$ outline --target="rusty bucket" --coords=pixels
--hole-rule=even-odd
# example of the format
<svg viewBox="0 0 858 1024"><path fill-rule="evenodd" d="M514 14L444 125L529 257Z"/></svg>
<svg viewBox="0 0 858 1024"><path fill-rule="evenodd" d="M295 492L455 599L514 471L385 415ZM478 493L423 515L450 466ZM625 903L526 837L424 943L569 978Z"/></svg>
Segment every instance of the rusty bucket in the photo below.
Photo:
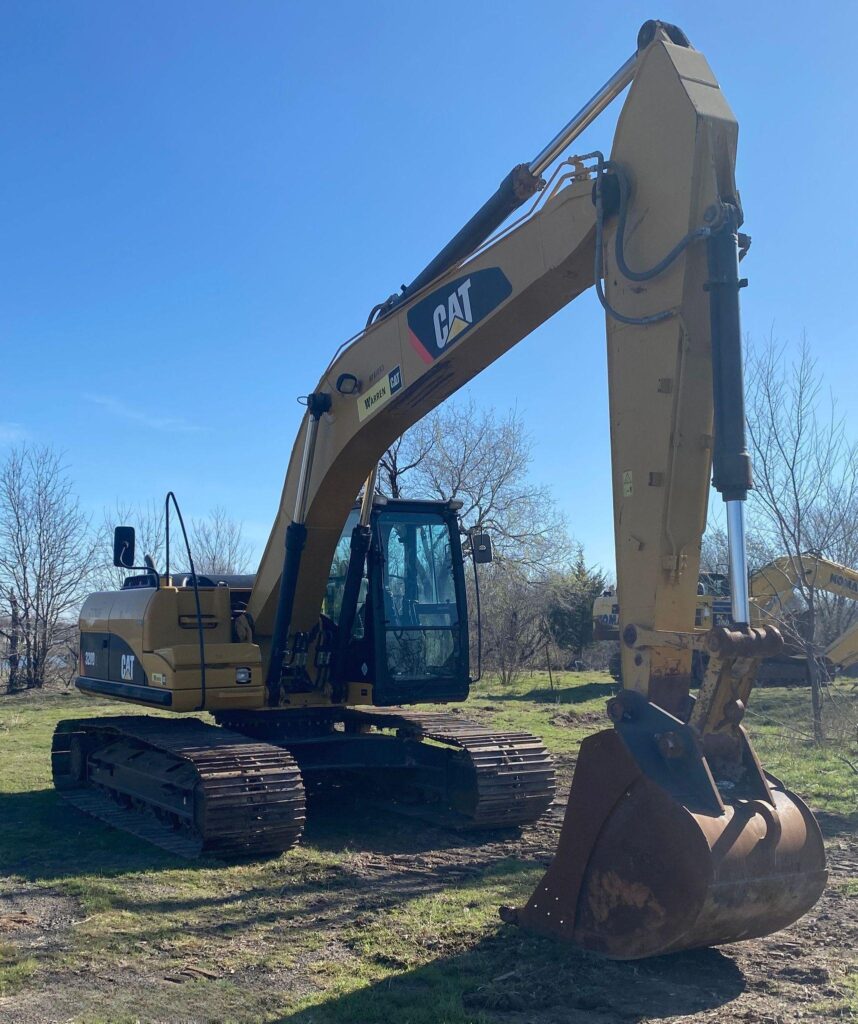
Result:
<svg viewBox="0 0 858 1024"><path fill-rule="evenodd" d="M819 898L827 878L824 849L819 827L805 804L772 777L759 772L759 784L716 783L690 729L651 704L633 731L605 730L583 741L555 858L525 907L501 909L503 919L616 959L634 959L757 937L783 928L804 914ZM671 750L665 751L664 719L670 719ZM746 752L750 768L760 767L749 745Z"/></svg>

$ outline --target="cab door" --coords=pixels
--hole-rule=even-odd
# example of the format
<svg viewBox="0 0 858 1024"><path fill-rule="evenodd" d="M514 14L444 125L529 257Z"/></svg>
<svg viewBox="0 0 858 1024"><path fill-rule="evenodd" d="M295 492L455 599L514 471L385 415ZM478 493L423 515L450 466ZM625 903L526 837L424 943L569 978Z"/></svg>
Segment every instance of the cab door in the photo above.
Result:
<svg viewBox="0 0 858 1024"><path fill-rule="evenodd" d="M457 517L445 506L423 503L390 503L375 513L370 586L372 595L375 656L373 702L377 705L441 701L466 699L470 687L466 595Z"/></svg>

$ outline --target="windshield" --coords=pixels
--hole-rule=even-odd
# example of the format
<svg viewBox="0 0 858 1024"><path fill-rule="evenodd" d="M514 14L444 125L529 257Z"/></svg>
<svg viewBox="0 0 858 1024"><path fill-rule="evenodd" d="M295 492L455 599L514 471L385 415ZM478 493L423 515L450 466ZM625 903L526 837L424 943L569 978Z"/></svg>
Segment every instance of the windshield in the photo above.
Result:
<svg viewBox="0 0 858 1024"><path fill-rule="evenodd" d="M456 676L460 643L459 620L450 534L446 521L439 514L389 511L379 515L379 530L383 560L382 582L383 614L388 673L395 679Z"/></svg>

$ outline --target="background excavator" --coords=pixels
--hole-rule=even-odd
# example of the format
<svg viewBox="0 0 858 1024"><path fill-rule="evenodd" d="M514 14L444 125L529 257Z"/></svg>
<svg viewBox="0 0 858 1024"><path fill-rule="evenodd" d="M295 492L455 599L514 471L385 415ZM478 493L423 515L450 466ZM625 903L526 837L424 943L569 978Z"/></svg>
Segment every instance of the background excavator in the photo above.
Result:
<svg viewBox="0 0 858 1024"><path fill-rule="evenodd" d="M734 179L737 123L705 59L675 26L647 21L634 54L534 159L513 169L493 196L409 286L375 307L364 330L340 347L310 395L288 467L280 508L255 578L208 578L175 571L146 562L118 593L93 594L82 607L79 690L168 712L210 711L218 724L139 714L61 722L54 737L55 784L75 804L155 841L224 854L285 849L298 838L304 818L304 783L337 775L479 824L522 823L539 816L554 796L551 764L539 739L472 726L457 715L408 710L401 705L464 700L470 683L463 555L454 503L386 501L374 494L376 462L396 437L591 285L606 311L615 525L625 688L608 706L612 725L582 745L555 860L525 908L501 910L504 919L614 957L631 958L765 934L795 920L817 900L827 876L820 831L804 804L761 768L740 723L758 661L781 645L776 630L750 628L743 512L752 472L745 447L739 312L740 202ZM701 638L693 631L699 560L713 457L715 486L726 500L731 559L732 623ZM577 135L630 84L608 159L598 152L557 161ZM703 642L710 651L709 669L696 701L689 696L692 651ZM117 529L114 560L133 568L133 534ZM486 538L472 537L466 545L478 560L488 555ZM510 223L509 216L530 200L530 209Z"/></svg>
<svg viewBox="0 0 858 1024"><path fill-rule="evenodd" d="M802 591L815 590L846 601L858 601L858 571L812 553L806 553L800 557L784 556L774 559L751 574L749 580L751 623L755 626L772 626L787 634L783 649L775 655L763 659L757 670L757 682L768 682L782 685L807 682L806 655L798 640L804 629L805 600ZM699 573L694 629L706 631L713 626L730 625L729 579L725 573ZM818 652L830 675L848 670L858 662L858 621L851 624ZM619 640L619 607L615 590L610 589L595 599L592 612L594 640ZM708 656L704 650L694 654L693 673L698 682L703 676ZM616 679L620 678L619 655L611 659L609 669Z"/></svg>
<svg viewBox="0 0 858 1024"><path fill-rule="evenodd" d="M695 628L707 630L714 626L728 626L731 622L731 611L729 581L727 575L723 573L700 572L698 579L697 597L695 611ZM608 587L594 600L592 609L593 637L594 641L615 641L619 639L619 606L615 587Z"/></svg>
<svg viewBox="0 0 858 1024"><path fill-rule="evenodd" d="M783 556L773 560L753 574L749 580L753 614L758 622L780 626L789 623L783 656L764 668L767 678L776 674L786 682L806 679L805 658L798 640L804 631L805 595L815 590L848 602L858 601L858 571L812 553L804 553L801 557ZM850 669L858 660L858 621L839 632L818 654L827 665L829 675Z"/></svg>

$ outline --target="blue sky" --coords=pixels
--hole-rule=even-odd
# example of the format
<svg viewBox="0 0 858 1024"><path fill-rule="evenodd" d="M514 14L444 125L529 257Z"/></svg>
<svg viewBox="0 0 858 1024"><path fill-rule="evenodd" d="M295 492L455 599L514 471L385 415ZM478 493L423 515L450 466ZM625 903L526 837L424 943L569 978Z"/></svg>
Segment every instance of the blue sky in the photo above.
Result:
<svg viewBox="0 0 858 1024"><path fill-rule="evenodd" d="M852 274L856 268L858 193L851 180L856 155L854 61L858 5L748 2L585 5L549 0L530 6L519 3L156 2L5 0L0 8L0 224L0 325L4 354L0 446L22 438L63 448L82 501L96 517L116 500L141 504L173 487L190 516L224 504L260 548L268 534L301 410L295 398L311 389L335 347L362 324L370 307L413 276L484 200L513 165L529 159L632 51L639 24L652 15L677 22L706 54L740 122L739 182L753 249L742 267L752 284L743 294L744 327L753 335L807 336L850 420L858 375ZM567 308L472 384L475 401L504 410L516 403L534 439L533 478L550 483L589 559L613 568L613 552L603 319L592 293ZM610 148L616 105L581 139L580 148Z"/></svg>

